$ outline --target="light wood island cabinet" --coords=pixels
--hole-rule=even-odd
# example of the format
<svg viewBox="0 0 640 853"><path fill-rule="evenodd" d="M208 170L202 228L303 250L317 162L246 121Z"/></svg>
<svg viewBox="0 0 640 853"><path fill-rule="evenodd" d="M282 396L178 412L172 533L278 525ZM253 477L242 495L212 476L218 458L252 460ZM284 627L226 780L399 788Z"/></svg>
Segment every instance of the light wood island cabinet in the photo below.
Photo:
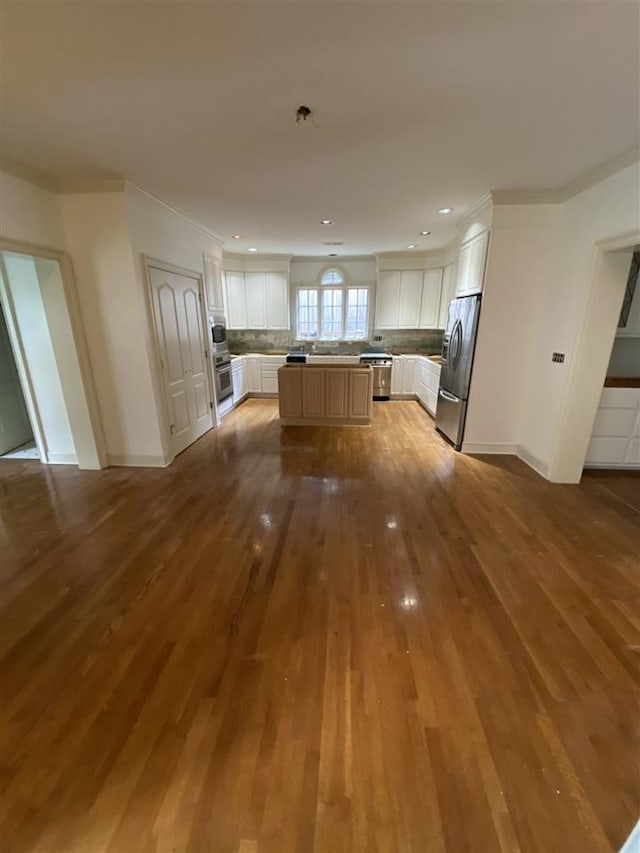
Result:
<svg viewBox="0 0 640 853"><path fill-rule="evenodd" d="M369 425L371 421L373 386L373 371L370 366L337 364L333 365L286 365L278 370L279 410L283 425Z"/></svg>

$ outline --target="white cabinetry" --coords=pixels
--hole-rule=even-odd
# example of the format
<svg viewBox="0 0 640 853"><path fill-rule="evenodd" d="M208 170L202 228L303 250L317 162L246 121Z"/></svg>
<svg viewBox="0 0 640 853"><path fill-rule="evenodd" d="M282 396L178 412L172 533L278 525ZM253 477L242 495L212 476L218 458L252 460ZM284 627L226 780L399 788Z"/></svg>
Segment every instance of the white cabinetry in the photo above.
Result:
<svg viewBox="0 0 640 853"><path fill-rule="evenodd" d="M425 271L422 292L422 297L419 324L419 328L438 328L439 312L442 290L443 272L443 268L436 268Z"/></svg>
<svg viewBox="0 0 640 853"><path fill-rule="evenodd" d="M591 440L588 447L585 463L587 467L624 468L640 468L640 388L612 388L603 389L593 428Z"/></svg>
<svg viewBox="0 0 640 853"><path fill-rule="evenodd" d="M420 270L382 271L378 274L376 300L375 329L404 329L437 328L442 285L442 268L424 271Z"/></svg>
<svg viewBox="0 0 640 853"><path fill-rule="evenodd" d="M209 313L220 315L224 315L225 308L224 301L221 268L220 261L215 257L205 254L203 259L204 271L204 286L207 309Z"/></svg>
<svg viewBox="0 0 640 853"><path fill-rule="evenodd" d="M483 289L486 262L489 239L489 231L485 231L462 243L460 249L458 263L458 269L456 291L456 296L464 296L481 293Z"/></svg>
<svg viewBox="0 0 640 853"><path fill-rule="evenodd" d="M261 389L262 393L267 394L277 395L278 391L278 369L286 363L285 356L268 356L260 356Z"/></svg>
<svg viewBox="0 0 640 853"><path fill-rule="evenodd" d="M418 358L411 356L402 356L402 383L401 394L415 394L416 369Z"/></svg>
<svg viewBox="0 0 640 853"><path fill-rule="evenodd" d="M402 393L402 356L393 356L392 361L391 386L391 395L398 395Z"/></svg>
<svg viewBox="0 0 640 853"><path fill-rule="evenodd" d="M449 302L456 297L457 275L458 263L453 263L445 266L443 271L442 288L437 328L446 329L448 317L448 312Z"/></svg>
<svg viewBox="0 0 640 853"><path fill-rule="evenodd" d="M229 329L289 329L288 293L288 281L285 273L259 272L241 272L229 270L224 274L227 305L227 324Z"/></svg>
<svg viewBox="0 0 640 853"><path fill-rule="evenodd" d="M245 357L246 361L247 391L250 393L258 393L262 391L261 369L260 362L261 360L259 355L251 355Z"/></svg>
<svg viewBox="0 0 640 853"><path fill-rule="evenodd" d="M224 272L224 280L226 295L227 314L226 318L227 322L227 327L231 329L240 329L247 328L247 312L246 293L244 273L231 271Z"/></svg>
<svg viewBox="0 0 640 853"><path fill-rule="evenodd" d="M233 401L234 405L240 402L246 395L248 391L247 373L246 356L240 356L232 359Z"/></svg>
<svg viewBox="0 0 640 853"><path fill-rule="evenodd" d="M419 357L416 374L416 388L415 392L418 399L431 415L435 417L437 403L440 372L440 365L425 357Z"/></svg>

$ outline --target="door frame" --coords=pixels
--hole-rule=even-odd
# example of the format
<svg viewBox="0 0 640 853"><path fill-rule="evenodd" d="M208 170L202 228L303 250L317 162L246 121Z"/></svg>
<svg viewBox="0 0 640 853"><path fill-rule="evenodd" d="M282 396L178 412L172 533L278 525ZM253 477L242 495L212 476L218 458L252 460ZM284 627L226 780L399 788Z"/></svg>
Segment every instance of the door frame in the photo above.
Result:
<svg viewBox="0 0 640 853"><path fill-rule="evenodd" d="M9 252L37 259L55 260L59 266L63 292L71 330L72 340L82 385L82 407L87 407L77 418L70 412L65 391L66 384L61 375L62 393L69 420L76 453L76 463L79 468L94 470L106 468L108 464L102 421L77 288L71 255L67 252L27 241L20 241L0 237L0 293L5 309L5 317L16 364L36 442L43 463L48 464L49 460L39 411L22 347L20 330L16 317L1 252ZM76 430L82 436L84 461L79 458Z"/></svg>
<svg viewBox="0 0 640 853"><path fill-rule="evenodd" d="M161 405L161 423L165 444L168 450L168 464L174 461L176 455L174 451L173 438L170 427L171 419L167 397L167 392L162 363L160 338L158 330L158 320L154 304L151 270L156 269L193 279L197 282L200 317L203 327L207 344L206 353L206 366L212 417L212 428L216 427L218 423L215 401L215 396L211 357L211 344L209 340L207 316L205 310L204 271L200 272L183 267L143 254L144 272L147 286L145 290L145 303L153 332L154 370L160 391Z"/></svg>

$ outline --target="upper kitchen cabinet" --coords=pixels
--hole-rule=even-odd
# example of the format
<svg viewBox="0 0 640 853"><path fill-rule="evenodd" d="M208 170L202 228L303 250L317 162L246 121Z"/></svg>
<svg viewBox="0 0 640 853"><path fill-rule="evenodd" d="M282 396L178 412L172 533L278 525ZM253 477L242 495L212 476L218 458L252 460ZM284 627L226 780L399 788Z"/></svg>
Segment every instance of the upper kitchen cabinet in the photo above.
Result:
<svg viewBox="0 0 640 853"><path fill-rule="evenodd" d="M439 311L442 292L443 268L427 269L424 274L424 280L422 290L422 297L419 324L419 328L440 328L438 324L439 320Z"/></svg>
<svg viewBox="0 0 640 853"><path fill-rule="evenodd" d="M215 257L205 254L203 259L204 265L204 286L207 311L212 314L223 315L225 310L221 269L221 262Z"/></svg>
<svg viewBox="0 0 640 853"><path fill-rule="evenodd" d="M461 245L459 254L456 293L457 297L481 293L483 289L486 262L489 239L489 230L483 232L466 241Z"/></svg>
<svg viewBox="0 0 640 853"><path fill-rule="evenodd" d="M227 317L226 315L227 327L231 329L243 329L247 328L247 306L245 280L244 273L233 271L225 271L224 276L224 282L226 293Z"/></svg>
<svg viewBox="0 0 640 853"><path fill-rule="evenodd" d="M423 282L423 270L409 270L407 271L379 271L376 298L375 328L380 329L406 329L419 327Z"/></svg>
<svg viewBox="0 0 640 853"><path fill-rule="evenodd" d="M286 274L269 272L246 272L226 271L225 276L227 307L227 324L229 329L289 329L288 280Z"/></svg>
<svg viewBox="0 0 640 853"><path fill-rule="evenodd" d="M442 281L442 290L439 309L437 328L446 330L448 317L448 309L450 301L456 297L457 275L458 263L452 263L444 266Z"/></svg>

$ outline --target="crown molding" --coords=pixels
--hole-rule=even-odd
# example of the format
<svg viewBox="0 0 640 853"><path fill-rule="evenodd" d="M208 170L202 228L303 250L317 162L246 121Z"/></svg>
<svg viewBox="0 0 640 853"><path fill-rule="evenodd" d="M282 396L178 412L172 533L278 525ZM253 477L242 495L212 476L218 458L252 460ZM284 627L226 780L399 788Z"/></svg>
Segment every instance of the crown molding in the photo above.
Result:
<svg viewBox="0 0 640 853"><path fill-rule="evenodd" d="M465 227L464 226L468 221L482 211L492 206L493 202L492 192L487 192L470 205L457 222L457 228Z"/></svg>
<svg viewBox="0 0 640 853"><path fill-rule="evenodd" d="M245 261L256 261L262 259L270 261L284 261L288 262L292 260L292 256L288 254L270 253L263 252L257 253L235 253L223 250L223 259L236 262Z"/></svg>
<svg viewBox="0 0 640 853"><path fill-rule="evenodd" d="M126 181L123 176L115 175L96 178L87 178L59 179L57 192L61 195L86 194L93 194L119 192L124 192L126 185Z"/></svg>
<svg viewBox="0 0 640 853"><path fill-rule="evenodd" d="M495 205L527 205L562 204L579 194L627 168L640 162L640 146L634 146L606 162L595 167L559 188L542 190L532 189L515 189L493 190L489 194Z"/></svg>
<svg viewBox="0 0 640 853"><path fill-rule="evenodd" d="M373 253L364 255L336 255L336 257L330 257L326 254L320 255L291 256L291 261L297 263L322 263L327 265L358 261L365 262L375 262L375 256Z"/></svg>
<svg viewBox="0 0 640 853"><path fill-rule="evenodd" d="M205 226L180 209L175 207L159 198L149 191L128 180L125 180L125 191L133 191L149 199L163 207L182 219L208 237L220 247L223 247L224 241Z"/></svg>
<svg viewBox="0 0 640 853"><path fill-rule="evenodd" d="M50 192L58 193L58 179L52 175L43 171L11 159L4 156L0 156L0 170L5 173L17 178L33 184Z"/></svg>

